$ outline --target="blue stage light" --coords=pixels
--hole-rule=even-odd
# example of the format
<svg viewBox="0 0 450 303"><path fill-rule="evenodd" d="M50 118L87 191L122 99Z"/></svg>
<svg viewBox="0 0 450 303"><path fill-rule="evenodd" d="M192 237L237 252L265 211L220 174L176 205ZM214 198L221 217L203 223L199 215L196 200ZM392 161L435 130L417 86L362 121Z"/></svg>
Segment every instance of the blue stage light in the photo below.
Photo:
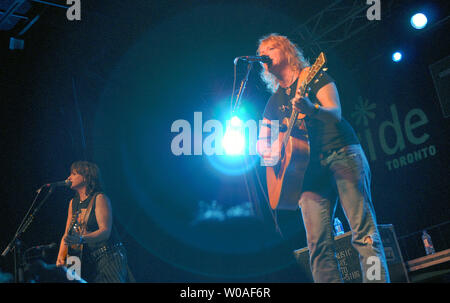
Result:
<svg viewBox="0 0 450 303"><path fill-rule="evenodd" d="M416 29L423 29L427 24L427 17L422 13L417 13L412 16L410 21L412 26Z"/></svg>
<svg viewBox="0 0 450 303"><path fill-rule="evenodd" d="M402 57L402 53L397 51L398 52L393 53L392 58L392 59L394 62L398 62L401 61Z"/></svg>
<svg viewBox="0 0 450 303"><path fill-rule="evenodd" d="M226 130L222 141L222 145L227 155L243 155L244 153L246 139L242 128L243 124L241 120L237 116L233 116Z"/></svg>

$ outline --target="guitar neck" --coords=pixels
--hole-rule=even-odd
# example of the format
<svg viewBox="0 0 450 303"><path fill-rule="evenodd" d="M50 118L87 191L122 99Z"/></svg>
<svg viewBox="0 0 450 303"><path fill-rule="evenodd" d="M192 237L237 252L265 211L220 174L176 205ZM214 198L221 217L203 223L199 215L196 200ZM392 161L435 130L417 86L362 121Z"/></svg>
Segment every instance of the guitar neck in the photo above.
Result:
<svg viewBox="0 0 450 303"><path fill-rule="evenodd" d="M299 112L299 111L294 108L292 110L291 116L289 120L288 127L285 133L285 135L283 139L283 147L285 148L287 145L289 138L290 138L293 127L297 119Z"/></svg>
<svg viewBox="0 0 450 303"><path fill-rule="evenodd" d="M68 233L69 235L73 235L74 233L74 227L77 225L78 217L80 213L79 209L75 214L73 214L70 225L69 226Z"/></svg>

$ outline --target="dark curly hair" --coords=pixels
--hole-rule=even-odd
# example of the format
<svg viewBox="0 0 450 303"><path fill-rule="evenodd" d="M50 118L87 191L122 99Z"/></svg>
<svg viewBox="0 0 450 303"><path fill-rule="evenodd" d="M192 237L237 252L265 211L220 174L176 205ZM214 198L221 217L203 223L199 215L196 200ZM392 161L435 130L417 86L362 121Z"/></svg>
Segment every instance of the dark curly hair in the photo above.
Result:
<svg viewBox="0 0 450 303"><path fill-rule="evenodd" d="M84 177L86 181L86 194L89 195L94 192L98 192L102 191L100 170L97 165L93 163L86 161L75 161L71 166L71 172L75 170L76 172Z"/></svg>

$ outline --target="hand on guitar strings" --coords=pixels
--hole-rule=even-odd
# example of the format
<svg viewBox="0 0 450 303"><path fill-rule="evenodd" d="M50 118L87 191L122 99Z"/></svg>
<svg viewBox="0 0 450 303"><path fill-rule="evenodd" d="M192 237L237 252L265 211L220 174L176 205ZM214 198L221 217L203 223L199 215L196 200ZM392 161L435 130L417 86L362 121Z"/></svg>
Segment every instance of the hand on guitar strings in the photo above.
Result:
<svg viewBox="0 0 450 303"><path fill-rule="evenodd" d="M64 239L64 242L69 245L77 244L81 244L83 243L83 239L81 235L66 235Z"/></svg>
<svg viewBox="0 0 450 303"><path fill-rule="evenodd" d="M280 152L281 149L280 144L280 138L277 138L275 142L272 143L272 145L269 145L267 140L258 140L257 145L257 149L259 154L263 159L265 166L271 166L275 165L281 157Z"/></svg>
<svg viewBox="0 0 450 303"><path fill-rule="evenodd" d="M314 113L316 109L315 105L312 103L308 97L308 96L307 92L306 95L304 97L300 97L297 101L296 97L291 100L292 106L296 108L299 112L304 114L308 116L314 114Z"/></svg>
<svg viewBox="0 0 450 303"><path fill-rule="evenodd" d="M64 258L60 258L58 257L56 262L56 266L58 267L65 266L66 264L66 259Z"/></svg>

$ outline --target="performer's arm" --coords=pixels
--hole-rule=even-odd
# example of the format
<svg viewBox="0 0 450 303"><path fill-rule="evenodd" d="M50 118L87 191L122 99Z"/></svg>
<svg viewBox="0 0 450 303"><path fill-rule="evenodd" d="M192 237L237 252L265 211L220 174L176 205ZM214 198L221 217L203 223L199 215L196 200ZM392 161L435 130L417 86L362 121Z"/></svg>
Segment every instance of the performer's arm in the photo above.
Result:
<svg viewBox="0 0 450 303"><path fill-rule="evenodd" d="M56 266L61 266L65 265L65 261L67 256L68 251L68 247L64 240L68 233L68 229L69 229L72 218L72 203L73 199L72 199L69 204L67 220L66 222L66 226L64 234L61 240L58 254L57 259Z"/></svg>
<svg viewBox="0 0 450 303"><path fill-rule="evenodd" d="M318 119L327 122L339 122L341 119L341 108L339 96L336 86L334 82L330 82L319 89L316 96L320 104L317 108L310 100L306 94L306 98L302 98L294 104L300 112L315 119Z"/></svg>
<svg viewBox="0 0 450 303"><path fill-rule="evenodd" d="M330 122L330 121L339 122L341 119L341 107L340 103L339 94L336 86L334 82L331 82L320 88L316 95L316 96L319 101L321 106L317 112L314 116L315 119L319 119L323 121Z"/></svg>
<svg viewBox="0 0 450 303"><path fill-rule="evenodd" d="M83 235L83 243L94 243L107 240L110 236L112 228L112 208L109 200L107 196L103 194L99 194L96 198L95 214L97 222L99 228L95 231Z"/></svg>

